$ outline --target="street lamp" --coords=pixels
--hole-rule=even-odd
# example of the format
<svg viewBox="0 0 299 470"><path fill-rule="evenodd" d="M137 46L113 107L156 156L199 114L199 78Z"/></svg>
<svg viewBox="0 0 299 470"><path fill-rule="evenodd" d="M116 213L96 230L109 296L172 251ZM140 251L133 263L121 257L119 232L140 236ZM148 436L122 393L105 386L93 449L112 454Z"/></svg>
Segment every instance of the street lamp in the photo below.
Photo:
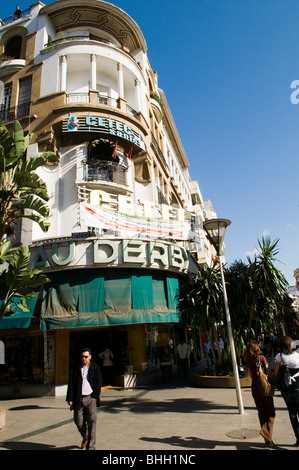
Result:
<svg viewBox="0 0 299 470"><path fill-rule="evenodd" d="M223 270L221 255L223 254L223 245L226 228L232 223L227 219L211 219L203 222L203 227L211 244L213 245L216 250L218 256L222 282L223 288L223 293L226 316L227 325L230 345L232 362L233 366L236 390L239 412L240 414L244 414L243 402L241 392L238 369L235 350L233 335L232 331L230 314L229 309L226 289Z"/></svg>

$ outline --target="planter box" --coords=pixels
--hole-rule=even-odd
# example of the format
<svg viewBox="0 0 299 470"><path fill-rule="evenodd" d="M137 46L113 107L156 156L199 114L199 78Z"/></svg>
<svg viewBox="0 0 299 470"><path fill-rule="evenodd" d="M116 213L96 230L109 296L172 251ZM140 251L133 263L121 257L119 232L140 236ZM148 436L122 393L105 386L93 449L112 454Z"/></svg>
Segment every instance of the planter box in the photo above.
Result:
<svg viewBox="0 0 299 470"><path fill-rule="evenodd" d="M233 376L204 376L197 374L193 374L193 384L199 387L216 388L235 388L235 380ZM240 377L240 387L251 387L251 379L248 375L248 377Z"/></svg>
<svg viewBox="0 0 299 470"><path fill-rule="evenodd" d="M139 374L133 373L122 375L116 375L114 379L115 380L115 384L121 387L128 388L132 388L137 386L141 386L150 384L160 379L162 375L161 369L156 371L148 372Z"/></svg>

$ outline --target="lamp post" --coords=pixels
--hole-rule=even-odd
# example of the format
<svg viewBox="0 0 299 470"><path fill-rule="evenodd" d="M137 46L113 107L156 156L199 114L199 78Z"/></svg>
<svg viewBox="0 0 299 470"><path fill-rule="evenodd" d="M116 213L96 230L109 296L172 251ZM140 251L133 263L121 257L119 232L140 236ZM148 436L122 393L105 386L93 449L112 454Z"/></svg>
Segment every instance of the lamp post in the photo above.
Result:
<svg viewBox="0 0 299 470"><path fill-rule="evenodd" d="M207 235L207 237L216 250L217 254L219 258L219 263L223 289L223 293L227 324L232 360L235 382L237 399L239 411L240 414L244 414L243 402L241 392L237 362L233 336L229 309L226 289L223 270L222 261L221 255L222 255L223 244L226 228L231 222L227 219L211 219L203 222L203 227Z"/></svg>

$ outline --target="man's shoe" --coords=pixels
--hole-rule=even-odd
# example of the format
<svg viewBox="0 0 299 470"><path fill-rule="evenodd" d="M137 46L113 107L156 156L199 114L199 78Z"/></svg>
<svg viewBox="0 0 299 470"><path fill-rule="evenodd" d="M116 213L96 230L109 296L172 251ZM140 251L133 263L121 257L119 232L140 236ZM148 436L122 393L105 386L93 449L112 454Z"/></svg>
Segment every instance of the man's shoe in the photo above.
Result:
<svg viewBox="0 0 299 470"><path fill-rule="evenodd" d="M88 441L87 440L83 440L81 444L81 449L85 449L87 447L88 443Z"/></svg>

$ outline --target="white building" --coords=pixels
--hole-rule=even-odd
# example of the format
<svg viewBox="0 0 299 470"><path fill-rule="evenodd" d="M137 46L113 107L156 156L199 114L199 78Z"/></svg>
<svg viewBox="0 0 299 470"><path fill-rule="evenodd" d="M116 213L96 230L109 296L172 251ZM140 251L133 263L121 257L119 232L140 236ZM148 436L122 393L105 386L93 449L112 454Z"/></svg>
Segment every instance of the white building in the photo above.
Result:
<svg viewBox="0 0 299 470"><path fill-rule="evenodd" d="M61 0L46 6L39 2L35 3L18 18L4 18L0 31L0 45L1 49L0 78L5 85L5 101L1 111L1 119L8 127L17 118L25 130L35 135L29 149L31 156L45 150L53 150L57 156L38 172L49 188L51 214L49 231L44 233L30 221L23 222L19 242L30 245L32 266L42 267L52 281L46 285L26 321L6 317L0 324L1 334L6 344L7 366L12 372L4 377L7 383L13 383L19 373L14 362L18 348L31 351L32 382L63 388L67 380L69 361L77 355L77 347L91 345L95 357L107 343L114 351L116 380L134 371L134 379L152 380L165 368L176 369L175 346L181 328L176 298L182 277L187 272L196 270L199 264L211 261L211 250L201 226L205 218L215 217L211 203L204 203L197 181L191 181L188 169L189 163L164 93L158 86L158 79L148 60L146 42L138 26L130 16L114 5L98 0ZM16 328L26 328L26 344L20 340Z"/></svg>

